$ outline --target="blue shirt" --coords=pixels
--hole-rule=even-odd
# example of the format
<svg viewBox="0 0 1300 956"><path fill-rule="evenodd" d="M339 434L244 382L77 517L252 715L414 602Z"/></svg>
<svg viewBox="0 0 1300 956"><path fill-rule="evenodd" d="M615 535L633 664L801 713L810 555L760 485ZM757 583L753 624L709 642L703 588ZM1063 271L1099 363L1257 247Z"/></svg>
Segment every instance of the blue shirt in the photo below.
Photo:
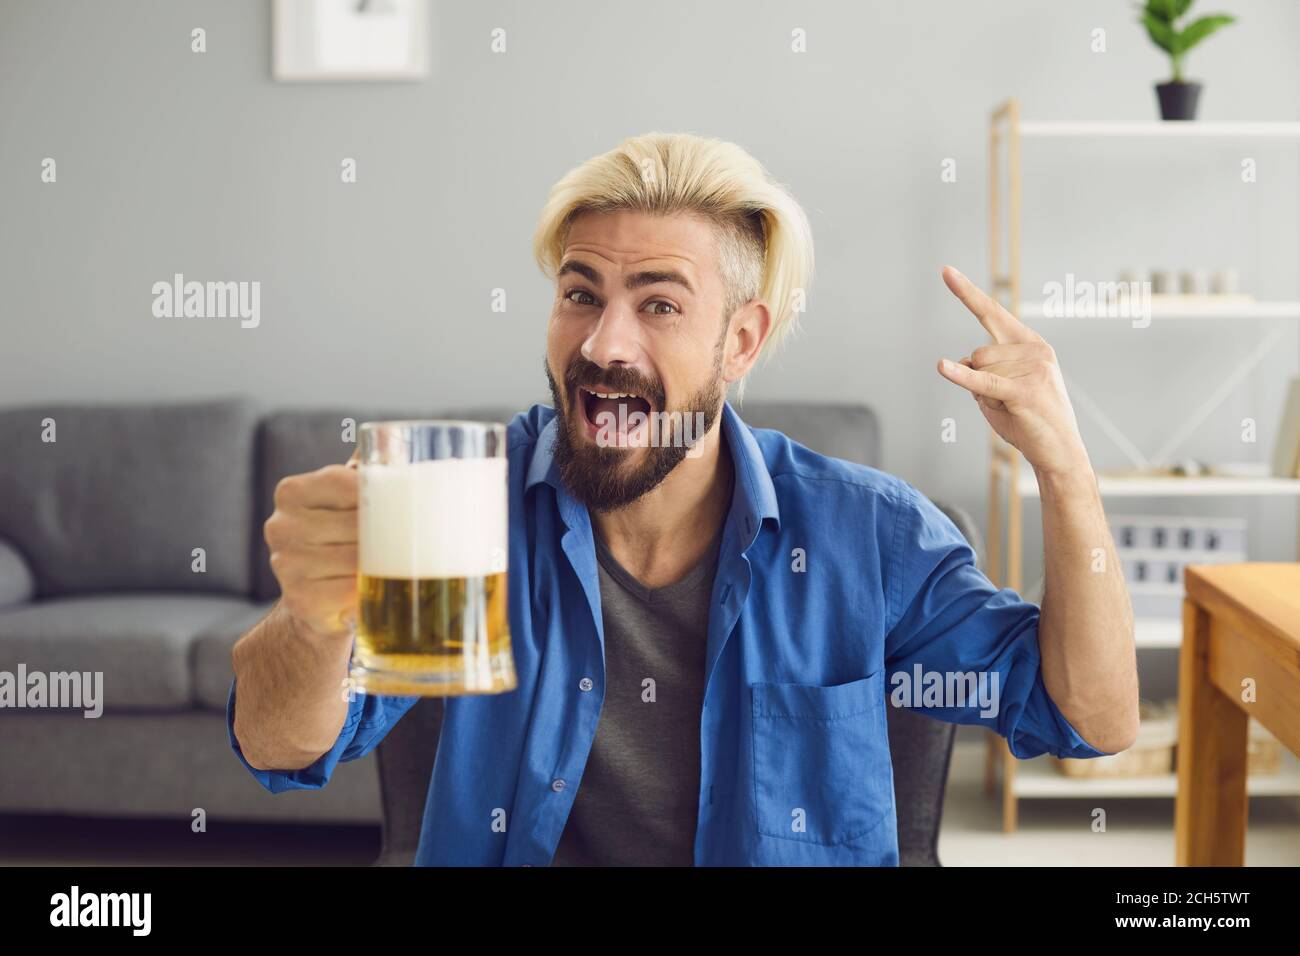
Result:
<svg viewBox="0 0 1300 956"><path fill-rule="evenodd" d="M999 696L995 714L972 699L906 697L905 702L940 720L987 726L1006 738L1015 757L1102 755L1079 736L1048 697L1041 674L1038 641L1039 608L1010 589L997 589L975 565L973 552L956 526L909 483L881 471L819 455L775 431L748 428L727 403L720 424L734 464L734 490L722 537L708 620L695 864L700 865L898 865L897 828L886 714L887 700L927 674L983 674ZM504 695L447 697L416 865L548 865L565 825L596 730L605 688L604 643L596 557L588 512L562 485L551 453L557 423L553 409L538 404L509 424L509 616L518 687ZM231 746L252 775L271 792L324 787L338 763L370 753L417 698L357 694L334 747L306 769L259 772L244 761L232 728L237 686L232 685L227 714Z"/></svg>

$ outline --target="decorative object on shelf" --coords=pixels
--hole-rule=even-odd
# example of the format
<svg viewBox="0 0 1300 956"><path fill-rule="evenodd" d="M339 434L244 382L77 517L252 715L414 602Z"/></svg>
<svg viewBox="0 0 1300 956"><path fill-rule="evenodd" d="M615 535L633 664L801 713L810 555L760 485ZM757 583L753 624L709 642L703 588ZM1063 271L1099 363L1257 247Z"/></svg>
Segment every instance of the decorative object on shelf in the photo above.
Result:
<svg viewBox="0 0 1300 956"><path fill-rule="evenodd" d="M1144 25L1153 43L1170 56L1172 68L1171 80L1155 85L1163 120L1193 120L1195 116L1201 87L1199 83L1185 81L1183 75L1183 59L1190 50L1207 37L1222 27L1235 22L1235 17L1225 14L1213 14L1199 18L1180 28L1177 21L1187 14L1194 0L1147 0L1141 11L1140 22Z"/></svg>
<svg viewBox="0 0 1300 956"><path fill-rule="evenodd" d="M1174 463L1169 467L1172 474L1181 477L1196 477L1209 475L1213 467L1204 462L1194 459L1186 459Z"/></svg>
<svg viewBox="0 0 1300 956"><path fill-rule="evenodd" d="M1208 281L1205 272L1201 270L1183 270L1179 276L1179 292L1183 295L1205 295L1208 288Z"/></svg>
<svg viewBox="0 0 1300 956"><path fill-rule="evenodd" d="M1210 293L1217 296L1234 295L1238 294L1238 271L1234 268L1229 267L1217 270L1212 274L1210 282Z"/></svg>
<svg viewBox="0 0 1300 956"><path fill-rule="evenodd" d="M1300 477L1300 376L1291 379L1283 409L1272 462L1272 476L1285 478Z"/></svg>
<svg viewBox="0 0 1300 956"><path fill-rule="evenodd" d="M273 11L273 76L279 81L394 81L423 79L428 73L429 22L427 0L275 0Z"/></svg>
<svg viewBox="0 0 1300 956"><path fill-rule="evenodd" d="M1153 302L1162 301L1171 306L1203 304L1207 305L1249 304L1255 301L1253 296L1241 294L1238 289L1238 274L1236 268L1226 267L1210 272L1200 269L1181 269L1175 274L1173 270L1153 269L1149 271L1149 280ZM1135 282L1135 272L1125 269L1118 272L1118 284Z"/></svg>

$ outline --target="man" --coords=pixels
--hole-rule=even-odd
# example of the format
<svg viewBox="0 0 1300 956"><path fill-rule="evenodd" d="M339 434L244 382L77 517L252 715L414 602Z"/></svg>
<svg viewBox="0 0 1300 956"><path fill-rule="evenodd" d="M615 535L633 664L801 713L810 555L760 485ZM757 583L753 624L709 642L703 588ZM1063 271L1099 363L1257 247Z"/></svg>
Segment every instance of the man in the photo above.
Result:
<svg viewBox="0 0 1300 956"><path fill-rule="evenodd" d="M1032 463L1042 492L1047 587L1041 608L989 583L956 527L914 487L883 472L818 455L775 432L749 429L723 397L788 330L813 267L810 230L799 204L738 146L691 136L654 134L633 139L571 171L552 191L534 242L539 264L557 281L545 357L555 408L536 406L509 424L509 610L518 688L508 694L447 699L416 862L483 865L612 864L898 864L896 819L886 721L887 696L939 719L988 725L1007 738L1014 754L1088 757L1129 747L1137 730L1137 684L1131 610L1092 471L1050 346L951 268L942 278L994 339L938 372L973 394L989 424ZM271 791L325 786L336 764L369 753L415 698L339 694L349 668L355 607L357 473L336 465L281 481L265 532L283 598L236 646L229 709L232 747L256 778ZM903 693L914 676L934 675L927 692ZM648 442L655 414L671 423Z"/></svg>

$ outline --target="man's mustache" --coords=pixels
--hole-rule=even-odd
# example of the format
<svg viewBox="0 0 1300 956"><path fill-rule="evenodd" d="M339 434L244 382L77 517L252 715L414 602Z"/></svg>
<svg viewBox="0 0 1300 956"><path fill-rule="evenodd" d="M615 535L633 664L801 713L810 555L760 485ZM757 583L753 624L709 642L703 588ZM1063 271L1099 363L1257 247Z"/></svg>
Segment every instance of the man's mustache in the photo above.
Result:
<svg viewBox="0 0 1300 956"><path fill-rule="evenodd" d="M633 369L617 366L604 368L579 356L570 362L565 374L565 383L568 388L580 387L635 394L649 400L655 408L663 409L664 395L661 385L656 381L647 378Z"/></svg>

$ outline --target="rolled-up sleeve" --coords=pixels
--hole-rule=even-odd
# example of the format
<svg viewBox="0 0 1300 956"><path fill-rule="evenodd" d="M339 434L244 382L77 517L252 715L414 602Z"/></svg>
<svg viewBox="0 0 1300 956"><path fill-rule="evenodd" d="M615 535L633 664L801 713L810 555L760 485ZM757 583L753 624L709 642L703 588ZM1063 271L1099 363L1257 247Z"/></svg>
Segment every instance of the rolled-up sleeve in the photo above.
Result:
<svg viewBox="0 0 1300 956"><path fill-rule="evenodd" d="M375 695L356 693L351 696L347 716L333 747L307 767L295 770L259 770L251 766L245 758L234 731L237 681L232 681L227 707L227 723L229 742L239 761L262 786L272 793L298 789L320 789L327 784L339 762L354 760L365 756L378 744L397 721L419 699L414 697Z"/></svg>
<svg viewBox="0 0 1300 956"><path fill-rule="evenodd" d="M951 520L921 493L902 482L889 559L885 663L888 671L891 702L952 723L986 725L1005 738L1013 755L1024 760L1047 752L1059 757L1086 758L1106 755L1088 744L1066 720L1048 694L1042 678L1038 634L1040 609L1009 588L997 588L975 565L975 553Z"/></svg>

